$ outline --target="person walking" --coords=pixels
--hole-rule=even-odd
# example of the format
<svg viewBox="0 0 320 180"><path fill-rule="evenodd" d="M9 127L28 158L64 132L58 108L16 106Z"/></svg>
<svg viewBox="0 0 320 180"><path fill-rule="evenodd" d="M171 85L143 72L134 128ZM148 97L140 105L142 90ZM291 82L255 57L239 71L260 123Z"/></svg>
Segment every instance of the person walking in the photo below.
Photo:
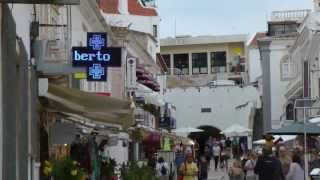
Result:
<svg viewBox="0 0 320 180"><path fill-rule="evenodd" d="M292 163L290 165L289 171L286 176L286 180L304 180L304 171L301 165L301 160L299 156L295 154L296 155L293 155L292 159Z"/></svg>
<svg viewBox="0 0 320 180"><path fill-rule="evenodd" d="M282 146L280 146L279 149L279 159L281 163L283 175L286 176L288 174L290 167L290 165L292 161L288 151L287 151L286 147Z"/></svg>
<svg viewBox="0 0 320 180"><path fill-rule="evenodd" d="M265 146L262 151L263 155L262 156L258 158L256 165L254 169L254 173L258 175L258 179L261 180L285 180L285 178L282 172L282 169L280 161L275 157L272 154L272 149L270 148L266 148Z"/></svg>
<svg viewBox="0 0 320 180"><path fill-rule="evenodd" d="M181 166L179 172L180 170L180 174L182 174L183 180L196 180L198 176L198 168L196 164L197 163L194 163L192 154L187 154L186 158L187 158L186 162L184 162Z"/></svg>
<svg viewBox="0 0 320 180"><path fill-rule="evenodd" d="M233 162L233 166L231 167L230 168L228 173L229 177L229 180L244 180L245 176L241 165L241 162L237 160Z"/></svg>
<svg viewBox="0 0 320 180"><path fill-rule="evenodd" d="M159 179L160 180L169 180L169 174L170 172L168 164L165 162L163 157L159 157L158 161L156 165L156 174Z"/></svg>
<svg viewBox="0 0 320 180"><path fill-rule="evenodd" d="M246 171L246 180L256 180L257 178L255 172L254 174L254 169L256 164L257 158L256 159L256 154L252 152L252 153L249 154L249 158L246 162L244 166L244 168Z"/></svg>
<svg viewBox="0 0 320 180"><path fill-rule="evenodd" d="M215 164L215 170L217 171L220 158L221 152L221 148L219 144L215 143L212 148L213 155Z"/></svg>
<svg viewBox="0 0 320 180"><path fill-rule="evenodd" d="M208 169L209 169L207 160L205 156L201 156L200 158L199 167L200 171L199 172L199 180L207 180L208 176Z"/></svg>
<svg viewBox="0 0 320 180"><path fill-rule="evenodd" d="M209 145L205 145L204 151L204 155L206 158L207 163L208 161L208 168L210 168L210 163L212 155L211 150Z"/></svg>

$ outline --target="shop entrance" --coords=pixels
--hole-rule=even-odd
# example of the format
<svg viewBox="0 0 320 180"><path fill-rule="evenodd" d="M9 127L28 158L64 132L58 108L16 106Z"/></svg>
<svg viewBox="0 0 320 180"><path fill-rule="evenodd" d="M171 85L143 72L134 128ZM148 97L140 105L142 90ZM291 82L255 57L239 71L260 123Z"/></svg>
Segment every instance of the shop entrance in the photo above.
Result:
<svg viewBox="0 0 320 180"><path fill-rule="evenodd" d="M222 131L217 128L212 126L199 126L198 129L201 129L205 131L201 132L198 132L190 133L188 137L192 139L197 141L199 145L199 151L201 155L204 151L206 141L210 138L208 137L216 138L220 139L222 135L219 133Z"/></svg>

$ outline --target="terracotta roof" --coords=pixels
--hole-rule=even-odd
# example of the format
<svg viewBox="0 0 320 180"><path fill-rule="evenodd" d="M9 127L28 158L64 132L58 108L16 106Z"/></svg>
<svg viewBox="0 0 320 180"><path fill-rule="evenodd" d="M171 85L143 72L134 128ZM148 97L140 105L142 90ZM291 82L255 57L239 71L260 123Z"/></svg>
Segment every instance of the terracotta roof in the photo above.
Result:
<svg viewBox="0 0 320 180"><path fill-rule="evenodd" d="M148 8L144 7L143 6L139 1L140 0L128 0L128 9L129 13L133 15L148 16L158 16L157 12L156 10L152 8Z"/></svg>
<svg viewBox="0 0 320 180"><path fill-rule="evenodd" d="M129 14L133 15L144 16L158 16L156 9L152 8L145 7L141 4L139 0L128 0L128 10ZM118 6L119 6L119 0L100 0L100 7L103 11L104 12L108 14L120 14Z"/></svg>
<svg viewBox="0 0 320 180"><path fill-rule="evenodd" d="M104 11L103 12L110 14L119 14L118 6L119 4L119 0L100 0L100 6L99 4L100 8Z"/></svg>
<svg viewBox="0 0 320 180"><path fill-rule="evenodd" d="M256 33L255 37L252 39L249 46L252 47L257 47L258 45L258 39L265 37L266 37L266 32L260 32Z"/></svg>

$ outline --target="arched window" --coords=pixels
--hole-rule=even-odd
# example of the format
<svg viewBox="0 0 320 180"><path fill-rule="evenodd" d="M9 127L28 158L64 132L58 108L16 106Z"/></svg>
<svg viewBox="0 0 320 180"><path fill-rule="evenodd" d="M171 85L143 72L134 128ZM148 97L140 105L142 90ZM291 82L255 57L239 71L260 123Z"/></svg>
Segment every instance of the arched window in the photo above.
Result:
<svg viewBox="0 0 320 180"><path fill-rule="evenodd" d="M294 120L294 105L291 103L287 105L286 108L286 120Z"/></svg>

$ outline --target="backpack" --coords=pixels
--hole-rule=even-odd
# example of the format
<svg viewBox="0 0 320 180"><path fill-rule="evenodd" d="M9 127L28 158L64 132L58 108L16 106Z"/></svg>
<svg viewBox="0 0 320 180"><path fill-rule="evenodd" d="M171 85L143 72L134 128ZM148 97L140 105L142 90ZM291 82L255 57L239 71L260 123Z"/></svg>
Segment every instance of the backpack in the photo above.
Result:
<svg viewBox="0 0 320 180"><path fill-rule="evenodd" d="M161 174L165 176L166 174L167 176L168 171L166 167L164 166L166 165L162 165L161 170Z"/></svg>

